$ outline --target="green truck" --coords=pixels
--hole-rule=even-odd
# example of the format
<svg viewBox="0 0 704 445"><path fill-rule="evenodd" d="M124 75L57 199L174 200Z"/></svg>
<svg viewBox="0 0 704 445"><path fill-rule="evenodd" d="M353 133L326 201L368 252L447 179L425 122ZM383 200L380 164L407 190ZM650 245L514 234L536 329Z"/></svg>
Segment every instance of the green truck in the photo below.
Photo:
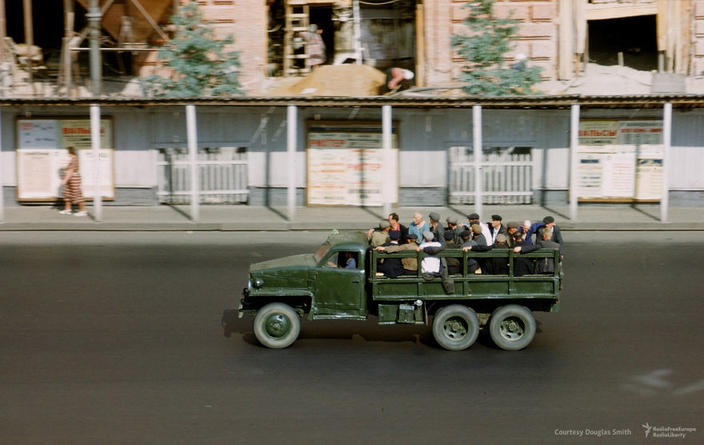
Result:
<svg viewBox="0 0 704 445"><path fill-rule="evenodd" d="M560 255L558 249L541 249L525 254L515 253L510 249L494 249L485 252L463 251L459 249L445 249L435 255L459 264L459 272L444 278L424 276L419 270L414 274L389 278L376 271L380 260L415 256L419 265L428 254L416 250L386 253L370 249L365 232L333 232L315 253L298 255L257 263L250 266L248 285L244 290L238 310L225 310L222 321L226 336L230 335L234 319L254 314L253 331L259 342L268 348L286 348L296 340L300 331L300 319L306 317L310 320L332 319L367 320L370 315L375 316L380 324L432 324L432 333L438 344L448 350L463 350L474 344L481 328L486 328L495 344L505 350L520 350L531 344L536 332L536 322L531 311L556 312L559 308L559 292L561 287ZM513 265L518 261L548 261L557 266L552 273L516 276ZM508 274L475 274L468 265L471 258L481 263L498 259L508 266ZM351 257L357 267L345 267ZM447 287L448 278L452 285Z"/></svg>

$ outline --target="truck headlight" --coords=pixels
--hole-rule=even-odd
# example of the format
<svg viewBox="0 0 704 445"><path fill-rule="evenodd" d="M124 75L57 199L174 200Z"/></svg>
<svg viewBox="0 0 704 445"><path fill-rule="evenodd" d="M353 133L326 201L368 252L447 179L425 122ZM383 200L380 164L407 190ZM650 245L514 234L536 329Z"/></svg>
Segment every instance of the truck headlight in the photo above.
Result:
<svg viewBox="0 0 704 445"><path fill-rule="evenodd" d="M263 280L259 278L257 278L253 280L252 284L254 288L259 288L263 286Z"/></svg>

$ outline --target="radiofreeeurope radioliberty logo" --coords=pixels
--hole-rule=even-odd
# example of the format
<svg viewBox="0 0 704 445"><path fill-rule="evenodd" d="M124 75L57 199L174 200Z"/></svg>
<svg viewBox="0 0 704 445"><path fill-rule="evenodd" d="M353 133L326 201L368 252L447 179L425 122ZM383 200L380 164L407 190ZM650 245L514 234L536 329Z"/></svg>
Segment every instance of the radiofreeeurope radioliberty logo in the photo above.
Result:
<svg viewBox="0 0 704 445"><path fill-rule="evenodd" d="M694 433L698 430L694 427L672 426L652 426L647 422L641 425L644 429L645 438L653 438L676 439L685 439L690 434Z"/></svg>
<svg viewBox="0 0 704 445"><path fill-rule="evenodd" d="M646 438L650 436L649 435L652 429L652 425L651 427L647 422L641 426L644 428L646 428L645 429L644 433Z"/></svg>

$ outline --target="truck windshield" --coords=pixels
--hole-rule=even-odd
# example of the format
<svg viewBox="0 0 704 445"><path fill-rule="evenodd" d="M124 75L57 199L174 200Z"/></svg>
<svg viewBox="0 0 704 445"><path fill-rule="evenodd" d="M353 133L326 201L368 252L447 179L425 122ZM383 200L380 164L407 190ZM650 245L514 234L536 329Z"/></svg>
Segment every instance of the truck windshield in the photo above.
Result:
<svg viewBox="0 0 704 445"><path fill-rule="evenodd" d="M320 246L320 247L314 254L315 261L318 262L326 255L330 248L330 244L325 243Z"/></svg>

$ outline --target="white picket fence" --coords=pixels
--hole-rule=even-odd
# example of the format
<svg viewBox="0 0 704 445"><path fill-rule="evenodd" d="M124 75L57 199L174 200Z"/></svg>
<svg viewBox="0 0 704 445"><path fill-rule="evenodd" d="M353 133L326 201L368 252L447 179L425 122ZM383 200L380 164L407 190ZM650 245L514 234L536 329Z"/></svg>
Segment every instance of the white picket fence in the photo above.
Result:
<svg viewBox="0 0 704 445"><path fill-rule="evenodd" d="M249 194L248 187L248 164L246 147L219 147L199 149L197 162L198 170L200 203L207 204L230 204L247 203ZM190 168L187 149L182 148L159 149L157 162L158 194L159 202L167 204L190 204Z"/></svg>
<svg viewBox="0 0 704 445"><path fill-rule="evenodd" d="M486 204L531 204L533 196L533 164L531 150L527 147L493 147L485 150L480 163L480 169L482 189L482 202ZM448 156L449 164L448 199L450 204L473 204L475 200L475 169L472 147L450 147Z"/></svg>

